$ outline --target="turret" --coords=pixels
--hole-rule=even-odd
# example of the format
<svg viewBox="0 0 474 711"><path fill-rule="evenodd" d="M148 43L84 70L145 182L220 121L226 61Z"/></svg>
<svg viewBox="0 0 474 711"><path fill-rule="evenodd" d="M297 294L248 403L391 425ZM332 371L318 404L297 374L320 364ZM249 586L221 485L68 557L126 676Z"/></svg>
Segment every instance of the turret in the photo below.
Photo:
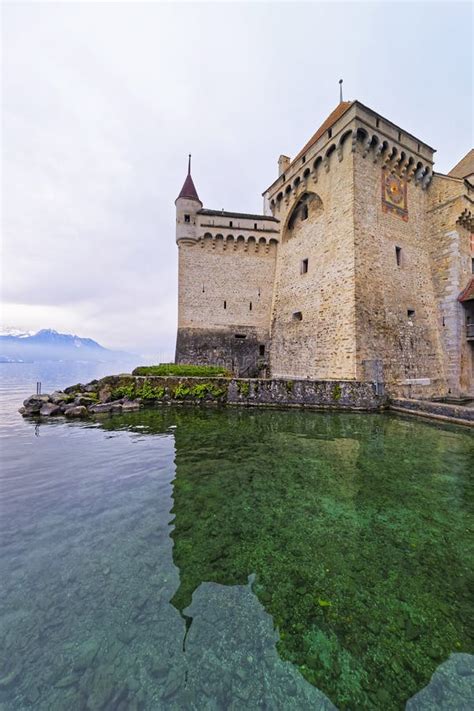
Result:
<svg viewBox="0 0 474 711"><path fill-rule="evenodd" d="M203 206L199 198L191 176L191 155L189 155L188 164L188 173L182 188L175 202L176 208L176 243L195 243L198 239L196 223L197 213Z"/></svg>

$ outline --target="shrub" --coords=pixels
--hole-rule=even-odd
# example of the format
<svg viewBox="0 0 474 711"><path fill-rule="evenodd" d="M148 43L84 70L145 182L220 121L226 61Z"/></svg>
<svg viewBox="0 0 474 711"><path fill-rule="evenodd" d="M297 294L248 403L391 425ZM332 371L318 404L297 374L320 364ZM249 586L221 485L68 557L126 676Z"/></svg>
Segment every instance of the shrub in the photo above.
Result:
<svg viewBox="0 0 474 711"><path fill-rule="evenodd" d="M340 400L342 395L342 391L341 387L339 383L336 383L333 388L332 391L332 399L336 401Z"/></svg>
<svg viewBox="0 0 474 711"><path fill-rule="evenodd" d="M131 384L126 386L120 386L112 390L111 396L113 400L124 398L133 399L136 397L135 384Z"/></svg>
<svg viewBox="0 0 474 711"><path fill-rule="evenodd" d="M175 364L158 364L160 365L142 366L135 368L132 374L135 376L144 376L148 375L153 376L204 377L231 377L231 374L224 366Z"/></svg>
<svg viewBox="0 0 474 711"><path fill-rule="evenodd" d="M250 389L250 383L247 381L238 381L237 386L238 389L240 394L246 397L249 395Z"/></svg>
<svg viewBox="0 0 474 711"><path fill-rule="evenodd" d="M179 383L176 387L174 391L173 395L175 399L183 399L187 396L191 394L191 389L187 386L181 383Z"/></svg>

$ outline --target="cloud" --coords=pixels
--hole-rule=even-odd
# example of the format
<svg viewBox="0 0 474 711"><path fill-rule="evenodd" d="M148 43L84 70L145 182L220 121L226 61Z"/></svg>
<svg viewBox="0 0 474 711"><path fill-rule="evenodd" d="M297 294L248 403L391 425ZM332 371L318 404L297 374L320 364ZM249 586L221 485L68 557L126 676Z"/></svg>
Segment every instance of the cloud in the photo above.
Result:
<svg viewBox="0 0 474 711"><path fill-rule="evenodd" d="M5 321L25 329L50 327L92 337L109 346L144 352L173 351L177 308L177 251L174 239L174 202L185 176L187 152L193 151L193 177L205 206L254 212L262 210L261 192L274 180L279 153L295 154L337 102L339 76L344 75L346 95L370 105L416 135L439 148L440 168L447 171L469 147L472 118L468 86L471 62L470 10L467 4L432 4L428 14L424 4L198 3L10 3L3 7L4 23L2 197L3 256L2 285ZM456 132L451 131L453 105L456 113ZM443 52L431 52L429 46L443 46ZM437 82L427 82L428 72Z"/></svg>

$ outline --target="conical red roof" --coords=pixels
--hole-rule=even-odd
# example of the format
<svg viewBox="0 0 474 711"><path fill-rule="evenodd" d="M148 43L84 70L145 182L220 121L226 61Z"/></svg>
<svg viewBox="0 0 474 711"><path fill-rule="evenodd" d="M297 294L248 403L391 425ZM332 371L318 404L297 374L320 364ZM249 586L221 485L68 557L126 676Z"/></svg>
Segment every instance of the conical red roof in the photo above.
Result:
<svg viewBox="0 0 474 711"><path fill-rule="evenodd" d="M188 164L188 173L182 188L179 194L177 199L184 198L198 201L202 204L197 193L194 183L191 176L191 155L189 155Z"/></svg>
<svg viewBox="0 0 474 711"><path fill-rule="evenodd" d="M194 183L190 174L188 174L186 178L182 188L177 198L182 198L193 199L201 202L197 193Z"/></svg>

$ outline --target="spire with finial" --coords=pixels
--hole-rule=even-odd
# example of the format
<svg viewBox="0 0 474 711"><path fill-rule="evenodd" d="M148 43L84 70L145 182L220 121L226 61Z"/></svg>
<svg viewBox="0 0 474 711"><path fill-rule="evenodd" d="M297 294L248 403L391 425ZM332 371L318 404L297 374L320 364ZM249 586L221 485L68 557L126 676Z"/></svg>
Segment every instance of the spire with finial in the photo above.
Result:
<svg viewBox="0 0 474 711"><path fill-rule="evenodd" d="M182 198L194 200L201 202L198 195L193 181L191 175L191 153L188 156L188 173L182 188L179 194L177 199Z"/></svg>

